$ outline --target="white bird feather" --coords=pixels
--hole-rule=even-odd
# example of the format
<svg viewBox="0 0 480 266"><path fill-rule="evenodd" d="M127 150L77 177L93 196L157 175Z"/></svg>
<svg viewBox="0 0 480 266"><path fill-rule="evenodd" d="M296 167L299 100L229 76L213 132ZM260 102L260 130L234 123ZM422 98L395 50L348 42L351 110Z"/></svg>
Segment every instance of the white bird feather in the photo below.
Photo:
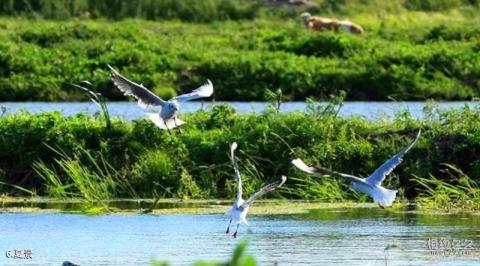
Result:
<svg viewBox="0 0 480 266"><path fill-rule="evenodd" d="M419 130L415 139L410 145L389 159L373 172L370 176L365 179L350 175L337 172L321 167L314 167L306 165L301 159L295 159L291 161L297 168L307 173L318 176L329 175L339 177L350 181L353 189L367 194L373 198L374 202L378 203L381 207L387 207L392 205L395 199L397 191L387 189L381 186L381 184L390 173L401 163L404 156L417 142L421 134L421 130Z"/></svg>
<svg viewBox="0 0 480 266"><path fill-rule="evenodd" d="M254 201L267 193L272 191L281 186L286 182L287 178L282 175L281 179L266 185L247 199L246 201L243 200L242 195L242 186L241 175L238 169L238 166L235 159L235 151L238 146L236 142L233 142L230 148L230 154L232 165L234 169L235 177L238 187L237 193L235 201L231 207L229 212L227 212L230 216L230 221L228 225L226 233L229 233L230 224L233 222L237 224L237 228L233 236L236 237L239 225L243 223L244 224L248 225L246 218L249 208L253 203Z"/></svg>
<svg viewBox="0 0 480 266"><path fill-rule="evenodd" d="M161 107L161 111L155 110L157 113L156 115L152 113L153 110L148 110L149 114L148 115L151 121L156 125L162 129L170 130L171 129L186 123L177 118L178 112L180 107L179 102L183 102L199 98L210 97L213 93L213 86L211 81L209 80L203 85L189 93L178 96L166 101L153 93L141 84L136 83L124 77L116 70L109 65L108 66L111 72L111 79L116 87L127 96L131 96L137 99L139 106L145 109L152 108Z"/></svg>

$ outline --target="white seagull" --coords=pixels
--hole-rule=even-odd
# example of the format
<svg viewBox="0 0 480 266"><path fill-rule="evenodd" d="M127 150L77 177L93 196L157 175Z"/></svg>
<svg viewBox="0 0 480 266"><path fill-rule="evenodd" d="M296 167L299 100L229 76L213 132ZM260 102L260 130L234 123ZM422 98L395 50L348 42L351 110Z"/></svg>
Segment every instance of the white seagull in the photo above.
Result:
<svg viewBox="0 0 480 266"><path fill-rule="evenodd" d="M170 129L177 127L185 123L185 122L177 118L180 105L180 103L200 98L210 97L213 93L213 86L210 80L209 80L203 85L189 93L178 96L166 101L153 93L141 84L136 83L127 79L109 65L108 66L111 71L111 79L116 87L127 96L132 96L138 100L138 104L143 108L147 108L151 107L155 110L149 110L148 115L151 121L160 128L170 131ZM154 108L159 108L160 106L161 110L156 109Z"/></svg>
<svg viewBox="0 0 480 266"><path fill-rule="evenodd" d="M242 198L242 187L241 176L236 162L234 153L237 147L237 143L235 141L231 146L231 160L234 170L238 188L237 195L234 203L228 213L226 213L230 215L230 220L226 232L227 235L230 230L230 226L232 221L237 224L236 230L233 235L236 238L239 226L241 224L249 225L246 219L247 211L248 213L249 208L254 201L259 198L265 194L274 190L284 184L287 179L285 176L281 176L281 180L268 184L263 187L249 198L245 202Z"/></svg>
<svg viewBox="0 0 480 266"><path fill-rule="evenodd" d="M397 190L392 190L382 187L381 184L388 175L401 163L404 156L417 142L421 133L420 129L414 141L406 148L385 162L369 176L365 179L350 175L337 172L321 167L312 167L308 166L300 159L293 160L292 163L298 168L303 171L317 176L328 175L340 177L350 181L353 189L365 193L373 198L374 202L378 204L382 208L391 206L396 196Z"/></svg>

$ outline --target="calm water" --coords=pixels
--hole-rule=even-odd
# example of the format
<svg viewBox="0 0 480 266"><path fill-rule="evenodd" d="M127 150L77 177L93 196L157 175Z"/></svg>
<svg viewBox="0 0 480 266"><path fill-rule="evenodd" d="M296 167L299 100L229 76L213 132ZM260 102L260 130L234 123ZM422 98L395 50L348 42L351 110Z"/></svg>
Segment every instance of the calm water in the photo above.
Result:
<svg viewBox="0 0 480 266"><path fill-rule="evenodd" d="M358 115L372 120L380 118L391 117L396 113L402 110L408 109L414 117L419 118L423 116L423 109L426 102L346 102L339 113L344 116ZM80 112L92 114L98 111L98 107L94 103L88 102L64 102L58 103L28 102L20 103L2 102L0 106L6 107L7 113L15 113L22 109L31 112L36 113L48 111L59 111L67 115L72 115ZM127 119L145 118L145 116L135 102L108 102L109 110L112 116L121 117ZM262 112L265 108L266 104L262 102L228 102L240 113ZM213 103L209 102L204 103L200 102L188 102L182 106L181 112L193 112L202 109L209 110L214 105L222 103L218 102ZM281 111L286 112L297 110L305 110L307 105L303 102L286 102L281 105ZM460 108L466 105L475 106L476 104L472 102L445 102L438 103L441 109Z"/></svg>
<svg viewBox="0 0 480 266"><path fill-rule="evenodd" d="M248 238L250 243L247 253L255 256L261 265L273 265L277 262L281 265L480 265L480 216L419 215L414 213L385 211L378 208L346 208L316 210L308 214L272 216L254 216L249 218L251 228L240 227L238 240L224 234L228 218L223 215L107 215L95 216L60 214L0 214L0 226L2 233L0 240L0 252L17 249L32 249L33 259L28 261L8 259L3 255L0 259L0 265L60 265L63 260L70 260L81 265L149 265L152 259L167 260L176 265L189 265L198 259L211 260L223 260L229 257L234 247L241 239ZM428 239L471 240L476 251L470 251L466 254L455 256L445 256L438 254L431 254L427 247ZM385 246L395 244L398 248L385 251Z"/></svg>

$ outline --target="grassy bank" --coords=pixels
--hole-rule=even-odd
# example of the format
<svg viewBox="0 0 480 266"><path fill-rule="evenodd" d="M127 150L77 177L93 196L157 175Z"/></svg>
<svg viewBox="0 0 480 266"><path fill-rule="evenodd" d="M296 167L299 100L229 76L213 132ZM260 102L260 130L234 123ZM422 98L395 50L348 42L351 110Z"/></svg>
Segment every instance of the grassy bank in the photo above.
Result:
<svg viewBox="0 0 480 266"><path fill-rule="evenodd" d="M320 14L349 18L363 26L367 33L362 37L339 34L310 32L303 28L298 15L302 10L287 8L267 8L253 19L229 20L217 20L206 23L195 23L176 20L153 21L135 20L72 19L65 21L28 20L23 18L0 18L0 29L0 99L4 101L40 100L47 101L70 100L85 100L85 96L70 84L82 80L91 80L94 89L114 100L126 99L109 84L106 64L110 64L132 79L141 82L165 98L190 90L209 78L214 82L216 100L264 100L266 89L275 90L281 87L287 100L303 100L307 97L325 99L341 90L346 91L348 100L422 100L428 98L452 100L467 99L480 96L480 20L477 7L458 1L444 1L445 8L439 8L415 7L412 1L384 4L373 1L360 1L349 5L326 3L331 1L324 1Z"/></svg>
<svg viewBox="0 0 480 266"><path fill-rule="evenodd" d="M320 179L301 174L291 166L290 161L296 157L344 172L365 176L412 140L418 128L423 127L424 132L418 144L406 157L404 162L386 182L386 186L400 188L402 196L411 198L428 190L415 179L433 176L453 186L462 186L466 177L472 182L478 181L480 161L477 155L480 141L478 134L480 110L471 109L443 112L431 107L426 109L428 120L415 121L406 113L401 113L393 120L371 122L360 118L341 118L335 116L335 105L321 106L311 104L307 113L276 114L272 109L263 114L239 115L227 106L216 107L211 111L203 111L182 117L187 121L181 133L177 131L172 135L155 127L150 121L142 120L129 122L113 119L109 128L103 118L94 119L86 116L64 117L57 113L8 115L0 118L0 174L3 193L14 195L44 195L59 198L81 198L93 202L112 198L141 197L214 198L231 198L235 190L228 154L229 144L235 140L240 146L239 155L245 194L251 194L263 184L285 174L290 178L285 187L268 196L339 202L351 200L362 201L368 199L348 188L348 184L331 178ZM452 164L465 175L452 174L443 163ZM478 191L469 195L478 195Z"/></svg>
<svg viewBox="0 0 480 266"><path fill-rule="evenodd" d="M16 213L20 212L43 213L59 213L57 212L76 214L96 214L95 211L101 214L107 210L110 214L129 215L137 215L145 210L152 205L153 199L118 199L108 200L104 202L109 208L104 209L99 206L94 207L90 206L80 199L75 199L61 200L48 197L0 197L1 209L3 212ZM332 203L313 201L277 199L261 199L255 202L255 208L249 209L249 216L276 215L292 215L307 214L314 210L323 209L356 208L370 208L377 209L378 205L371 203L346 202ZM156 208L149 213L158 215L181 214L224 214L230 208L232 203L231 199L192 199L186 200L173 198L171 199L160 199L157 204ZM398 211L404 211L403 205L399 203L391 210Z"/></svg>

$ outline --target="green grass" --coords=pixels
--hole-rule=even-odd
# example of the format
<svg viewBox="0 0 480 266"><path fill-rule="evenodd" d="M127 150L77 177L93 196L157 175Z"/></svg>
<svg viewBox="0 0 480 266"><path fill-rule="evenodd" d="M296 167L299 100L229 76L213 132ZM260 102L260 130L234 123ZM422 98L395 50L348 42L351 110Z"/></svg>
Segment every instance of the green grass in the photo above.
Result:
<svg viewBox="0 0 480 266"><path fill-rule="evenodd" d="M102 202L116 197L116 191L121 189L124 191L132 191L130 197L136 197L130 185L118 171L100 154L96 156L91 152L78 146L78 152L73 157L55 150L54 151L59 154L59 159L54 159L54 165L50 166L42 162L34 162L33 167L37 175L41 177L44 181L48 195L55 198L66 199L73 198L82 199L88 206L99 205L107 206ZM87 162L83 164L81 157Z"/></svg>
<svg viewBox="0 0 480 266"><path fill-rule="evenodd" d="M449 182L430 176L426 178L415 178L416 182L419 184L420 196L416 199L417 203L421 208L430 209L437 209L449 212L454 212L459 210L466 211L476 211L480 210L480 188L477 183L470 177L454 166L447 164L445 166L447 173L451 175L453 181Z"/></svg>
<svg viewBox="0 0 480 266"><path fill-rule="evenodd" d="M480 160L477 155L480 139L477 133L480 123L480 109L466 107L460 110L440 111L432 103L426 110L427 119L423 121L412 119L407 112L401 112L392 120L369 121L358 117L345 118L336 116L339 104L321 105L310 103L307 113L294 112L277 114L272 108L261 114L239 115L227 105L217 106L211 111L202 111L182 116L187 123L180 132L176 131L171 136L146 120L125 121L113 118L109 129L102 117L92 118L80 114L72 117L65 117L57 113L4 115L0 120L0 181L7 184L0 187L1 192L10 195L25 195L25 191L45 196L83 198L91 202L112 198L149 197L206 198L231 198L236 190L228 155L229 145L234 141L238 142L240 166L244 179L245 194L251 194L263 184L284 175L290 178L284 187L266 197L321 200L326 202L367 201L371 200L351 190L345 182L330 178L316 178L303 174L292 167L290 160L299 157L309 163L318 164L343 172L365 177L393 154L404 148L414 137L419 128L423 128L422 138L401 164L385 182L385 187L402 189L404 197L411 199L428 190L411 179L415 176L428 179L432 176L457 187L457 178L444 171L444 162L454 165L477 183L480 170ZM25 189L20 191L11 185Z"/></svg>
<svg viewBox="0 0 480 266"><path fill-rule="evenodd" d="M0 3L0 14L8 16L23 16L33 18L43 18L59 20L73 18L99 18L120 19L133 17L153 20L178 19L186 21L205 22L224 20L240 20L273 15L283 17L295 16L302 11L321 12L326 14L351 15L361 12L388 12L397 13L407 10L430 11L447 11L451 9L469 9L480 4L478 0L397 0L393 1L371 0L355 0L343 1L321 0L313 0L319 7L307 8L279 5L275 6L268 4L268 0L251 1L243 0L185 0L181 1L161 0L141 0L137 1L119 0L100 0L96 1L80 0L59 1L55 0L25 0L21 1L11 0L6 0Z"/></svg>
<svg viewBox="0 0 480 266"><path fill-rule="evenodd" d="M64 21L17 18L0 18L0 35L3 39L0 48L0 99L11 101L40 100L47 101L74 100L87 100L88 96L70 84L85 80L92 82L92 90L114 100L127 100L109 81L106 64L110 64L126 76L145 85L163 97L170 97L191 90L209 78L213 81L215 89L214 98L218 100L262 100L270 96L267 90L276 91L281 88L286 100L305 100L306 96L324 100L344 89L347 100L408 100L441 99L451 100L468 99L480 96L480 44L480 19L477 15L479 8L469 5L446 4L449 8L432 11L428 8L407 8L401 3L382 4L377 1L356 1L346 5L323 1L319 14L351 19L364 27L367 33L362 37L324 32L317 33L306 30L299 19L300 10L289 10L285 16L277 9L258 11L263 14L247 20L217 20L206 23L194 23L176 20L149 21L134 19L115 21L108 20L74 19Z"/></svg>
<svg viewBox="0 0 480 266"><path fill-rule="evenodd" d="M26 0L22 1L10 0L6 0L0 3L0 14L11 16L23 16L37 18L41 17L51 19L66 19L75 17L86 18L94 18L103 17L113 19L119 19L131 17L136 17L153 20L160 19L178 19L197 22L203 22L216 20L237 19L248 19L253 18L256 14L255 6L250 1L240 0L185 0L181 1L161 0L146 1L146 0L133 1L123 0L101 0L97 1L81 0L58 1L52 0Z"/></svg>

